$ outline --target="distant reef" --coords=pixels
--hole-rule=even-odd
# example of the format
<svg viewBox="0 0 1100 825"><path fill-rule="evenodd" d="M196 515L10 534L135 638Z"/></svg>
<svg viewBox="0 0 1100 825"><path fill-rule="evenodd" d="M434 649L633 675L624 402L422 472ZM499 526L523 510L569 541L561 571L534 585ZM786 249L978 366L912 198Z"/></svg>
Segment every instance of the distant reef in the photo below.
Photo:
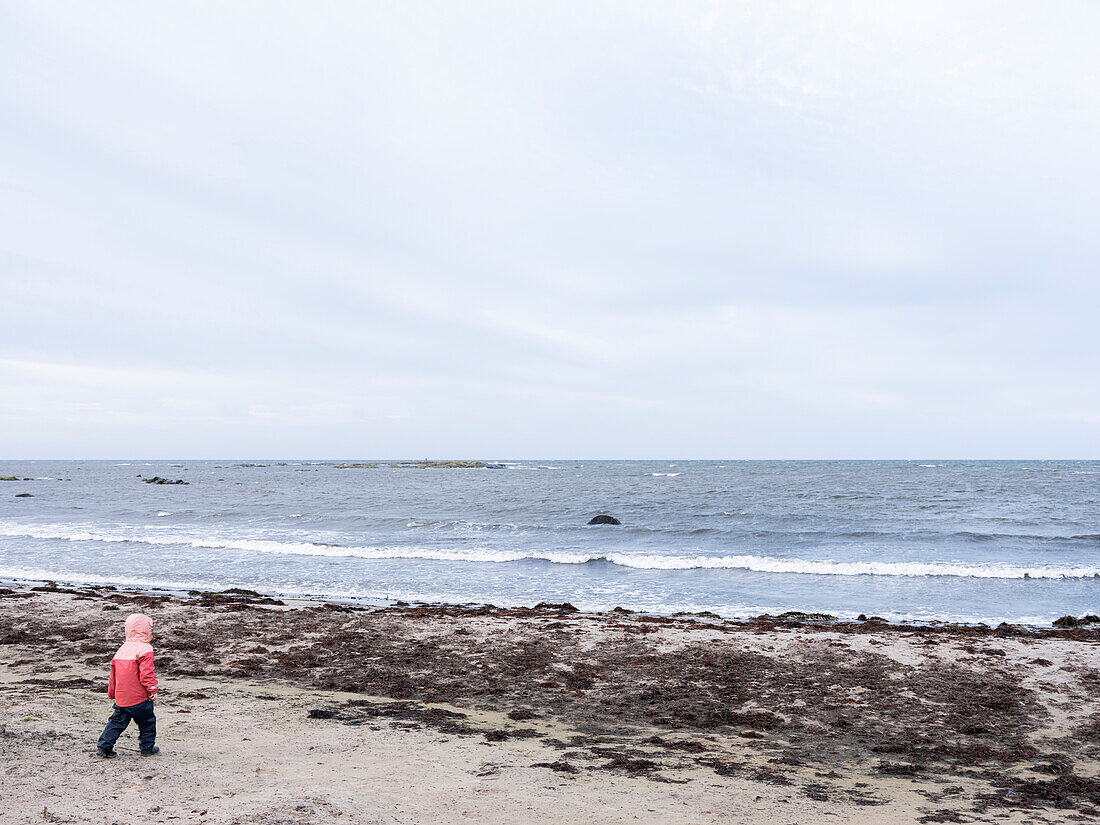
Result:
<svg viewBox="0 0 1100 825"><path fill-rule="evenodd" d="M336 468L351 469L373 469L382 467L428 469L444 468L449 469L467 469L471 468L504 469L503 464L482 461L466 460L431 461L425 460L424 461L369 463L344 463L336 464Z"/></svg>

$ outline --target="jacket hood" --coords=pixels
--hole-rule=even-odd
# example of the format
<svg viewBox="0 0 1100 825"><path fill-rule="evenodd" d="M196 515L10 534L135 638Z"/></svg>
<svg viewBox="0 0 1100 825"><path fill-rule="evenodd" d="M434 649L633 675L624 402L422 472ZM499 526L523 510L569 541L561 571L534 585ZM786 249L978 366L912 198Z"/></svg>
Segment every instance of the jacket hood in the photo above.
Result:
<svg viewBox="0 0 1100 825"><path fill-rule="evenodd" d="M151 618L144 614L137 613L129 616L125 622L125 633L126 641L143 642L147 643L151 641L153 637L152 633L153 623Z"/></svg>

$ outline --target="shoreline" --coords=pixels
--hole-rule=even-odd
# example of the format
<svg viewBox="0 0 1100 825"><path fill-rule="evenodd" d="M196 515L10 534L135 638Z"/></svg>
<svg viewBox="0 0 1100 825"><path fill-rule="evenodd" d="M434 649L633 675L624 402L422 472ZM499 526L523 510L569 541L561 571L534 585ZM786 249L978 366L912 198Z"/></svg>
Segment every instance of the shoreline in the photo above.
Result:
<svg viewBox="0 0 1100 825"><path fill-rule="evenodd" d="M441 606L373 607L303 600L292 603L244 591L179 596L156 591L24 586L0 589L0 658L4 667L5 742L15 763L49 764L60 776L17 773L15 809L40 822L45 781L75 788L76 807L48 809L75 822L97 796L106 766L85 755L103 723L105 670L127 611L148 612L156 621L158 669L164 686L161 774L199 771L210 747L224 755L206 781L218 787L238 775L241 748L274 753L278 771L257 761L249 798L272 809L297 793L315 821L441 822L455 822L453 803L409 791L426 770L453 770L449 798L489 823L523 820L533 807L542 822L592 822L591 811L568 809L571 800L617 799L614 822L643 818L671 822L807 822L826 816L842 822L1024 821L1040 811L1047 821L1076 821L1100 809L1100 626L1038 629L750 620L745 622L575 611L564 605L523 608ZM206 794L199 818L146 786L139 798L184 821L226 823L284 821L245 814L238 795ZM367 782L347 796L359 770L386 774L407 808L399 815L360 808L381 786ZM324 792L319 792L310 749L334 744ZM501 810L476 807L488 776L503 777ZM189 735L207 716L218 721L199 742Z"/></svg>
<svg viewBox="0 0 1100 825"><path fill-rule="evenodd" d="M764 613L754 616L724 616L709 610L668 613L615 607L607 610L576 610L580 613L593 616L631 615L678 619L682 618L707 620L724 623L743 624L767 620L791 626L815 624L842 626L869 621L882 626L915 629L941 627L978 630L999 627L1007 627L1030 633L1060 627L1057 622L1076 620L1080 626L1100 628L1100 616L1088 612L1079 617L1067 614L1047 623L1015 622L988 620L915 619L907 618L895 619L861 613L854 617L833 615L811 610L792 609L776 614ZM488 607L496 609L519 610L533 609L521 604L505 608L488 603L470 602L462 603L413 601L327 594L307 594L238 587L207 591L183 586L175 587L122 582L12 577L0 577L0 587L29 588L48 586L56 588L110 590L170 595L176 597L237 592L295 602L350 605L371 608L446 608L466 610ZM1066 628L1079 626L1066 623Z"/></svg>

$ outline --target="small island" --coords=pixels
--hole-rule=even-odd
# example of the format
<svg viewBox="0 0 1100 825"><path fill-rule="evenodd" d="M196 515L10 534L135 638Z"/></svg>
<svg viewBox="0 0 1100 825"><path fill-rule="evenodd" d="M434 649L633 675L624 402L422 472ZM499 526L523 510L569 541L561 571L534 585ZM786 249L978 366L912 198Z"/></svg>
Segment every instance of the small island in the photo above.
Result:
<svg viewBox="0 0 1100 825"><path fill-rule="evenodd" d="M376 469L381 467L402 468L431 469L443 468L448 469L504 469L504 464L474 460L450 460L438 461L425 460L421 461L368 463L339 463L334 466L343 469Z"/></svg>

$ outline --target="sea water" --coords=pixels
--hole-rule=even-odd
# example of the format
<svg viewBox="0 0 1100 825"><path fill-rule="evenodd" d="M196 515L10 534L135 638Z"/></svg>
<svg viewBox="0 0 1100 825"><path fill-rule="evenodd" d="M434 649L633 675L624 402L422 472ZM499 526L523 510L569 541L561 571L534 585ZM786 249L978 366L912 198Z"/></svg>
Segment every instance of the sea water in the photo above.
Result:
<svg viewBox="0 0 1100 825"><path fill-rule="evenodd" d="M1057 616L1100 611L1100 461L506 461L503 469L339 468L335 462L131 461L0 462L0 473L30 480L0 482L0 577L196 589L242 587L273 593L351 599L514 605L569 601L581 609L623 608L660 613L711 611L730 618L803 609L850 617L862 613L896 619L1046 623ZM187 485L146 485L140 476L184 479ZM586 524L601 512L619 518L622 526Z"/></svg>

